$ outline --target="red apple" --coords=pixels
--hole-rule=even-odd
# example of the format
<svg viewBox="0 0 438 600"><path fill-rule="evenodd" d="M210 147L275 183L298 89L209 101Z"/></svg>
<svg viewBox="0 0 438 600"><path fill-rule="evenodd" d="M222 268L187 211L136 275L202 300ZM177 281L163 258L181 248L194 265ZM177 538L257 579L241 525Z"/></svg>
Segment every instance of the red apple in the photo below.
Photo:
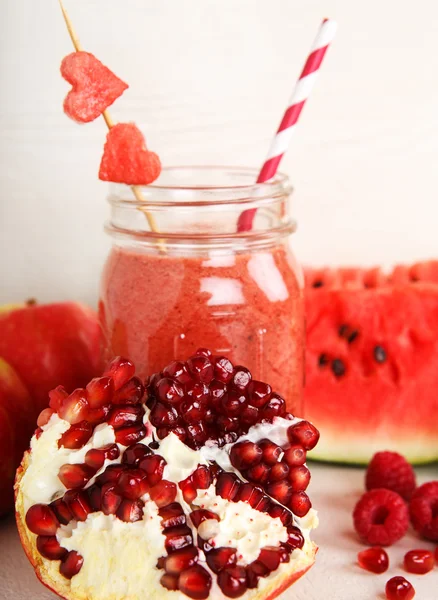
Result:
<svg viewBox="0 0 438 600"><path fill-rule="evenodd" d="M5 361L0 358L0 517L13 507L13 483L16 469L20 463L24 452L28 448L30 438L35 427L34 410L28 391L14 369Z"/></svg>
<svg viewBox="0 0 438 600"><path fill-rule="evenodd" d="M89 380L100 373L100 346L101 332L96 313L88 307L78 303L67 302L45 305L31 305L21 308L7 307L7 310L0 311L0 356L13 366L28 389L33 399L35 420L40 411L48 405L48 392L58 385L64 385L69 392L78 387L84 386Z"/></svg>

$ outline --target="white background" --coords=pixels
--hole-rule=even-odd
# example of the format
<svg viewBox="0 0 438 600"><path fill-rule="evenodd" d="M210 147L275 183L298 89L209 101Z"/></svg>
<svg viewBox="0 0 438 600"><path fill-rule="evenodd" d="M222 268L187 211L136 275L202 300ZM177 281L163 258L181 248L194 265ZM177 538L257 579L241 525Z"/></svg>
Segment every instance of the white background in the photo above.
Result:
<svg viewBox="0 0 438 600"><path fill-rule="evenodd" d="M145 131L150 149L158 151L164 164L220 163L260 166L321 18L328 15L339 21L339 30L313 94L304 111L295 141L282 166L295 184L294 213L300 224L295 247L300 260L313 264L390 263L437 256L438 126L438 3L433 0L369 0L365 3L351 0L65 0L84 47L93 52L131 86L112 111L117 120L135 120ZM59 75L60 60L72 50L56 0L0 0L0 302L35 296L41 301L70 298L96 302L98 275L109 244L101 230L107 214L106 187L96 176L106 131L102 120L86 126L77 126L62 114L62 100L69 87Z"/></svg>

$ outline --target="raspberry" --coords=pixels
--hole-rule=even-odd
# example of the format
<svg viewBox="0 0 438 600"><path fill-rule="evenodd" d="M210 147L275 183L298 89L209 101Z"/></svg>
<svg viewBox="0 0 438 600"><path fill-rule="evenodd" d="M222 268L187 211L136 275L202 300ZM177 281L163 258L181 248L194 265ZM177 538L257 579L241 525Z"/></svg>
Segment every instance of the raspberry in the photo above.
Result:
<svg viewBox="0 0 438 600"><path fill-rule="evenodd" d="M368 466L365 479L366 490L382 488L394 491L408 501L416 487L415 473L412 467L403 456L395 452L384 451L376 453L371 460Z"/></svg>
<svg viewBox="0 0 438 600"><path fill-rule="evenodd" d="M415 491L412 497L409 507L410 516L412 524L416 531L423 537L432 541L438 542L438 481L433 481L424 484Z"/></svg>
<svg viewBox="0 0 438 600"><path fill-rule="evenodd" d="M364 494L356 505L353 514L354 525L357 532L363 541L371 545L390 546L404 536L409 525L408 510L406 505L402 498L396 493L392 491L384 489L374 489Z"/></svg>

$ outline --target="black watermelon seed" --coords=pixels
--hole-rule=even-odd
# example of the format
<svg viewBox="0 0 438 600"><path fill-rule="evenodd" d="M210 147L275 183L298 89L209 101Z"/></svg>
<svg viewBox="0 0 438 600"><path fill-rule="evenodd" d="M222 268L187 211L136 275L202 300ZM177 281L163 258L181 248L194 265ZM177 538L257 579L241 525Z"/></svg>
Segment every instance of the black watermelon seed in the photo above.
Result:
<svg viewBox="0 0 438 600"><path fill-rule="evenodd" d="M312 285L313 288L318 288L323 287L324 284L322 280L316 280Z"/></svg>
<svg viewBox="0 0 438 600"><path fill-rule="evenodd" d="M331 366L332 370L336 377L341 377L345 374L346 370L346 369L345 365L341 359L334 359L332 362Z"/></svg>
<svg viewBox="0 0 438 600"><path fill-rule="evenodd" d="M340 337L346 337L349 331L349 326L345 324L344 324L340 326L338 332Z"/></svg>
<svg viewBox="0 0 438 600"><path fill-rule="evenodd" d="M379 346L375 346L373 352L376 362L380 363L384 363L387 359L387 355L385 349L381 346L377 345Z"/></svg>
<svg viewBox="0 0 438 600"><path fill-rule="evenodd" d="M322 367L326 366L328 364L329 360L328 356L326 354L322 354L319 356L318 363L320 367Z"/></svg>
<svg viewBox="0 0 438 600"><path fill-rule="evenodd" d="M359 333L359 331L358 330L354 330L349 334L347 339L349 343L350 343L354 342L357 337L358 337Z"/></svg>

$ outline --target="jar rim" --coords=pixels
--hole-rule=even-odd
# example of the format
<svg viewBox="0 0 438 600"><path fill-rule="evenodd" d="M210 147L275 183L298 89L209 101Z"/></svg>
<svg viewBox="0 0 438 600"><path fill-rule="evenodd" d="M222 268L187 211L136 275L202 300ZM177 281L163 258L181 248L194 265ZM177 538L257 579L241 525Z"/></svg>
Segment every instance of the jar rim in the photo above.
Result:
<svg viewBox="0 0 438 600"><path fill-rule="evenodd" d="M150 207L158 207L214 205L236 203L241 204L268 201L292 193L292 188L288 176L283 173L279 172L269 181L262 183L255 183L259 172L257 169L248 167L211 165L182 165L163 167L160 177L153 183L147 186L139 186L142 200L135 196L129 186L122 184L111 184L108 200L110 204L144 205L145 203ZM191 175L195 181L197 176L201 182L206 176L220 177L220 175L229 177L230 183L206 184L189 184L185 182ZM174 178L176 183L166 183ZM239 180L248 182L239 184Z"/></svg>

